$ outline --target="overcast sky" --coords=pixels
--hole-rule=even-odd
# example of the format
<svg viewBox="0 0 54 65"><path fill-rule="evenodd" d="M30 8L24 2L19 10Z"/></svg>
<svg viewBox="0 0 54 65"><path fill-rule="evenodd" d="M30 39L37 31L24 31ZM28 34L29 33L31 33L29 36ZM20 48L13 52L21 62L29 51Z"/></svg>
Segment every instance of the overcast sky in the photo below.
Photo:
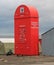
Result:
<svg viewBox="0 0 54 65"><path fill-rule="evenodd" d="M0 0L0 35L14 35L14 13L16 9L19 5L24 4L33 6L37 8L39 13L39 22L40 28L39 26L40 34L41 34L54 27L54 0Z"/></svg>

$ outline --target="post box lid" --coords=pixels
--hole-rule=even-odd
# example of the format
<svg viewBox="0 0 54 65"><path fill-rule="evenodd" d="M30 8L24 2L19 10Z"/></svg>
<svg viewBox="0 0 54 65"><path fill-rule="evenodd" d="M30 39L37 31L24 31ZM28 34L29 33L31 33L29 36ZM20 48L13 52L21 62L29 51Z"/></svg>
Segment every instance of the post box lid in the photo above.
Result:
<svg viewBox="0 0 54 65"><path fill-rule="evenodd" d="M29 17L39 17L37 9L31 6L21 5L18 7L17 8L15 12L14 17L14 18L18 18Z"/></svg>

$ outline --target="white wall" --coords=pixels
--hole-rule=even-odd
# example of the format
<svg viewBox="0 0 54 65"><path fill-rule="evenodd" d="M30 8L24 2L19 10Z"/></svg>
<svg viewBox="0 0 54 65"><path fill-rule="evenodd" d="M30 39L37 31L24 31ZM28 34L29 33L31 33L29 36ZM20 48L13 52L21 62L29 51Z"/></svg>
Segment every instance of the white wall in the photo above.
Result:
<svg viewBox="0 0 54 65"><path fill-rule="evenodd" d="M8 42L13 43L14 43L14 38L0 38L0 42L1 41L4 43L10 43Z"/></svg>

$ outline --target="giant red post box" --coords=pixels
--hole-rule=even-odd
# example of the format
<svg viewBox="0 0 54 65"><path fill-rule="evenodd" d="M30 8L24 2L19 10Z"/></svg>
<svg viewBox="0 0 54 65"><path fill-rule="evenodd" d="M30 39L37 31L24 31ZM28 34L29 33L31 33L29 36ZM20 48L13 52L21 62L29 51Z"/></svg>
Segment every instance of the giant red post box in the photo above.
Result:
<svg viewBox="0 0 54 65"><path fill-rule="evenodd" d="M38 11L36 10L37 9L31 6L21 5L16 9L14 16L14 29L15 43L15 47L14 51L15 49L15 54L18 55L38 55L39 53L39 43L38 45L39 39L38 41L39 37L39 20Z"/></svg>

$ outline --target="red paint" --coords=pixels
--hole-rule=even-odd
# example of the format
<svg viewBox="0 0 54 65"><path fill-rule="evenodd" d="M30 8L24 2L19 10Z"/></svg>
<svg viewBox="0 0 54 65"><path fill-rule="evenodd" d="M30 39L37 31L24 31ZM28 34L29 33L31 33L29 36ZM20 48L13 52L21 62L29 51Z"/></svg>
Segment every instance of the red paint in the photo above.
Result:
<svg viewBox="0 0 54 65"><path fill-rule="evenodd" d="M15 54L18 55L38 55L39 53L39 43L38 45L39 41L38 38L39 40L39 19L38 12L35 8L30 6L21 5L16 9L14 17L14 25L15 39Z"/></svg>

